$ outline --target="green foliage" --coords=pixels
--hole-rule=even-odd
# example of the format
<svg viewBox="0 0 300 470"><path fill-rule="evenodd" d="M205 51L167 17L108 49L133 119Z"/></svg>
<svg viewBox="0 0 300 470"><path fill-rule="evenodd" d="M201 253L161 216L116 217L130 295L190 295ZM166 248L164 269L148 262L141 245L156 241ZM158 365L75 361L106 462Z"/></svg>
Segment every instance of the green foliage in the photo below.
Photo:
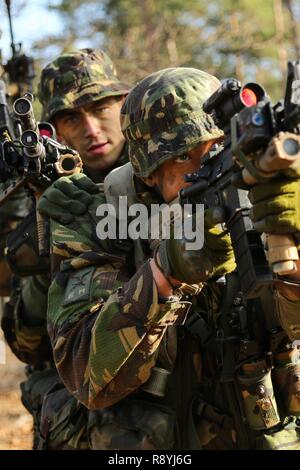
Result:
<svg viewBox="0 0 300 470"><path fill-rule="evenodd" d="M56 9L63 17L66 25L62 38L50 38L63 50L79 45L103 48L111 56L117 67L120 77L130 83L134 83L153 71L167 67L185 65L203 69L222 78L234 76L245 82L251 80L258 80L267 88L273 99L279 98L283 92L283 81L285 77L285 64L287 59L295 59L300 50L299 29L299 13L295 0L213 0L209 2L202 0L104 0L100 2L95 0L61 0L48 4L52 9ZM48 37L41 48L50 44Z"/></svg>

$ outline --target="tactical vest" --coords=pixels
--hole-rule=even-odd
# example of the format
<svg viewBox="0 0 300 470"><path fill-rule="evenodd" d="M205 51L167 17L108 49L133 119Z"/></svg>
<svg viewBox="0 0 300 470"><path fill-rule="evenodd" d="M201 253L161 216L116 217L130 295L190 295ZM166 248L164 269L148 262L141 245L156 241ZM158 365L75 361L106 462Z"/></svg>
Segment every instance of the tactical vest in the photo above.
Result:
<svg viewBox="0 0 300 470"><path fill-rule="evenodd" d="M274 314L276 309L271 288L267 288L264 293L264 298L251 300L245 303L241 294L237 273L232 273L218 283L210 283L204 288L187 319L186 324L181 327L169 327L170 332L176 328L177 332L177 355L174 367L168 367L162 358L168 354L164 349L167 341L163 341L160 347L158 363L165 365L153 369L152 376L142 389L153 398L151 402L158 407L169 403L176 425L186 430L184 436L177 432L177 441L174 448L197 449L300 449L300 366L300 351L291 345L286 335L281 328ZM127 196L128 206L138 201L135 189L131 164L129 163L112 171L104 180L104 190L107 202L112 204L118 212L118 196ZM196 373L191 364L193 360L190 345L196 341L201 351L202 363L202 376L199 382L189 376ZM134 240L136 269L146 260L140 240ZM166 370L168 374L160 371Z"/></svg>

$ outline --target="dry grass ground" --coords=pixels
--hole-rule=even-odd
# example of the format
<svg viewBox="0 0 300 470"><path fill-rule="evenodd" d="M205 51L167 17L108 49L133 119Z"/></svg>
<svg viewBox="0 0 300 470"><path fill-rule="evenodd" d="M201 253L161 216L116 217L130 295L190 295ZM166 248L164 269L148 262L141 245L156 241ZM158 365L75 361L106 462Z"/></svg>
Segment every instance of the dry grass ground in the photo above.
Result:
<svg viewBox="0 0 300 470"><path fill-rule="evenodd" d="M5 354L6 364L0 364L0 450L28 450L32 448L32 420L31 416L23 406L20 399L20 390L19 386L20 382L24 380L25 376L24 371L24 365L12 354L7 346L5 346ZM0 339L2 340L1 332Z"/></svg>

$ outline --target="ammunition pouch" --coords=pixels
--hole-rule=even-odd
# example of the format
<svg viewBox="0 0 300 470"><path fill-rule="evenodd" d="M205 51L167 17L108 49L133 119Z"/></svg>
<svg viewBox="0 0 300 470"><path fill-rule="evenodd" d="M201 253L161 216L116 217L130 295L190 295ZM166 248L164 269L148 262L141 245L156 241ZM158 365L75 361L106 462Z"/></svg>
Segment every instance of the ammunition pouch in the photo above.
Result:
<svg viewBox="0 0 300 470"><path fill-rule="evenodd" d="M246 370L249 375L239 374L238 376L238 380L243 401L245 414L248 424L252 430L256 431L269 429L281 423L277 408L277 404L275 399L271 375L271 370L267 370L263 360L243 365L242 369ZM248 372L251 367L250 373Z"/></svg>
<svg viewBox="0 0 300 470"><path fill-rule="evenodd" d="M259 450L295 450L300 448L300 350L295 347L273 355L273 368L268 362L267 357L247 362L243 362L237 373L234 357L230 358L233 363L231 380L222 381L215 362L216 348L213 342L207 341L206 329L203 330L203 322L197 323L197 317L191 328L187 320L187 327L198 339L205 338L202 342L205 362L206 352L215 374L205 370L201 385L201 399L196 400L194 411L195 422L199 441L203 449L216 450L246 449ZM279 348L280 342L275 346Z"/></svg>
<svg viewBox="0 0 300 470"><path fill-rule="evenodd" d="M199 400L195 409L195 413L197 432L200 443L204 450L229 450L246 449L240 443L241 437L235 428L234 421L232 417L204 401ZM256 431L248 429L247 434L247 438L251 446L251 450L300 450L300 430L299 421L295 418L289 417L280 424L269 430L264 430Z"/></svg>
<svg viewBox="0 0 300 470"><path fill-rule="evenodd" d="M87 432L87 416L88 410L73 396L69 392L64 386L60 380L58 379L56 384L45 394L42 405L40 421L40 430L38 448L50 450L84 450L88 449Z"/></svg>
<svg viewBox="0 0 300 470"><path fill-rule="evenodd" d="M169 450L174 448L175 434L175 413L169 407L164 406L157 402L131 396L108 408L101 410L89 411L88 416L88 433L91 448L101 450Z"/></svg>
<svg viewBox="0 0 300 470"><path fill-rule="evenodd" d="M223 384L212 381L210 385L210 390L215 390L211 395L208 388L202 399L197 400L194 409L195 420L199 441L204 450L231 450L235 449L268 450L293 450L300 449L300 420L296 417L298 410L297 388L295 388L292 377L296 370L290 363L284 371L283 365L276 370L276 365L273 371L261 368L263 360L256 363L251 363L251 375L247 364L245 369L239 373L236 380L230 384ZM211 405L210 401L217 401L218 397L221 401L218 406ZM281 391L278 387L278 372L280 376ZM231 412L227 411L232 403ZM228 390L232 391L228 394Z"/></svg>
<svg viewBox="0 0 300 470"><path fill-rule="evenodd" d="M24 406L33 418L33 448L36 449L39 441L39 430L43 398L44 396L57 380L57 373L52 369L47 369L45 370L34 370L25 381L20 384L21 392L21 400Z"/></svg>
<svg viewBox="0 0 300 470"><path fill-rule="evenodd" d="M7 261L13 272L19 276L27 276L39 274L49 273L50 269L49 251L46 255L41 256L39 255L36 220L36 213L34 209L27 216L8 237L7 242ZM46 244L49 250L49 226L47 225L45 230L47 239Z"/></svg>
<svg viewBox="0 0 300 470"><path fill-rule="evenodd" d="M279 320L280 324L287 335L291 341L298 340L300 339L300 316L299 312L300 308L300 301L292 300L294 301L288 299L278 291L275 292L275 297L278 315ZM297 284L293 285L292 283L285 283L285 289L297 289L297 294L299 299L299 290L300 286Z"/></svg>
<svg viewBox="0 0 300 470"><path fill-rule="evenodd" d="M22 401L25 408L33 415L34 429L34 449L45 449L49 450L64 449L85 449L87 445L86 436L87 412L86 408L77 401L68 391L64 386L61 381L56 370L52 368L32 372L26 382L21 383L22 397Z"/></svg>
<svg viewBox="0 0 300 470"><path fill-rule="evenodd" d="M272 372L273 382L279 396L281 407L286 415L300 416L300 351L296 348L293 349L280 354L275 357L276 364Z"/></svg>
<svg viewBox="0 0 300 470"><path fill-rule="evenodd" d="M292 418L285 423L280 429L275 432L269 434L267 433L262 434L256 438L255 450L300 450L300 429L298 421Z"/></svg>
<svg viewBox="0 0 300 470"><path fill-rule="evenodd" d="M8 302L6 302L1 320L1 326L6 340L12 351L20 361L33 365L38 368L39 368L44 361L52 360L52 349L49 337L46 330L46 325L34 327L27 327L23 325L21 320L22 316L23 302L22 303L20 288L16 288Z"/></svg>

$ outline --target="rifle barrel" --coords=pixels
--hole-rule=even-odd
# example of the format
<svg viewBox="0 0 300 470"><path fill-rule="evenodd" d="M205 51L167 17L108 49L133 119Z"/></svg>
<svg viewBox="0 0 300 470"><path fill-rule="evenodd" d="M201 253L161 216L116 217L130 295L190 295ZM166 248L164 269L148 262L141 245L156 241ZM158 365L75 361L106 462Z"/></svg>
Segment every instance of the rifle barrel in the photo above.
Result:
<svg viewBox="0 0 300 470"><path fill-rule="evenodd" d="M24 97L20 98L18 98L14 103L13 108L16 115L20 118L22 125L23 130L27 130L38 131L38 127L34 115L32 104L30 100Z"/></svg>

